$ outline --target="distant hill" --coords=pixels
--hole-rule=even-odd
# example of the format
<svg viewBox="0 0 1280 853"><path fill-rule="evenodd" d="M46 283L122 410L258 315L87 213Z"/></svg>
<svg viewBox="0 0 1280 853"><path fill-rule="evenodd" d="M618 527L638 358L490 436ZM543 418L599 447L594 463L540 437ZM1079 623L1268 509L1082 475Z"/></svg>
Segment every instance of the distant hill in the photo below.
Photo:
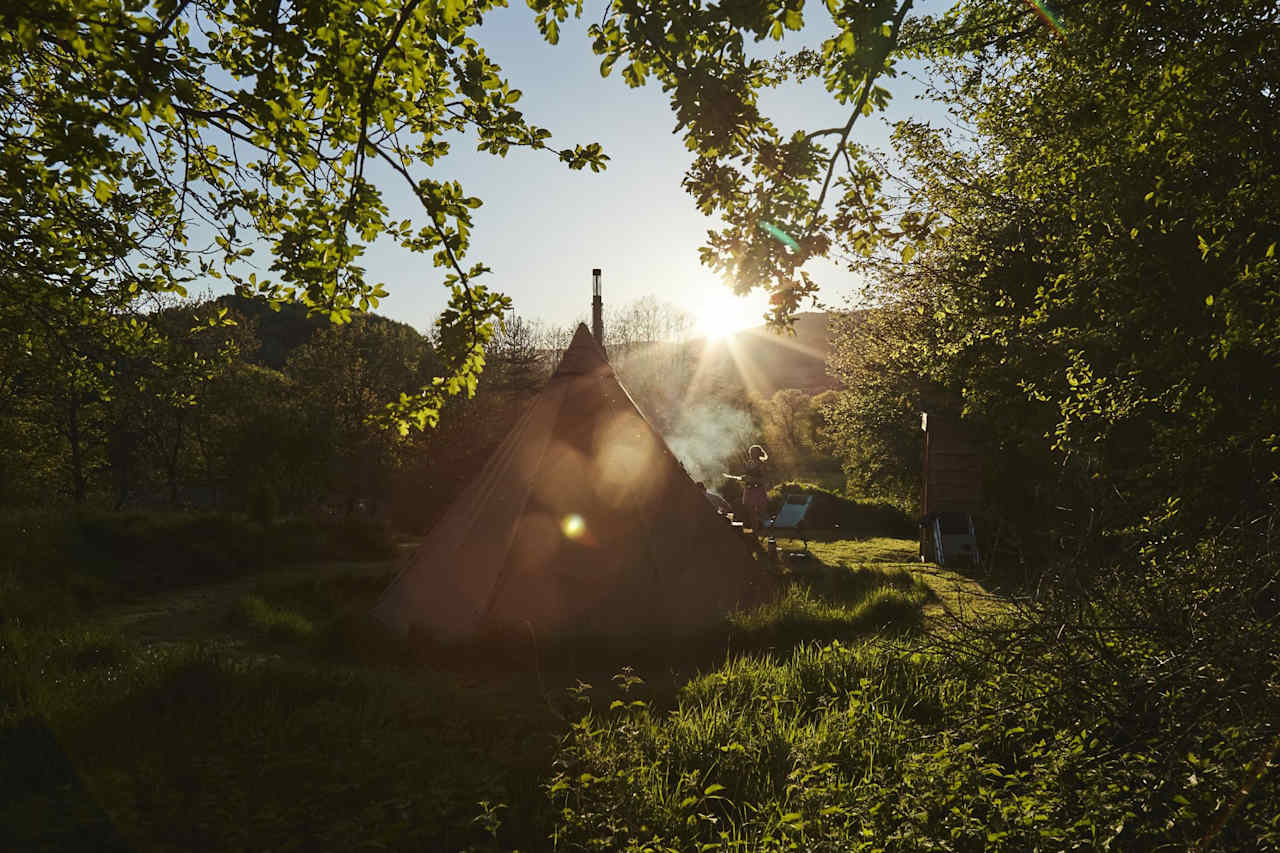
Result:
<svg viewBox="0 0 1280 853"><path fill-rule="evenodd" d="M813 393L840 387L840 382L827 374L826 360L831 350L829 323L834 315L827 312L808 312L795 316L794 335L776 333L763 326L744 330L711 342L701 339L690 342L700 355L703 365L696 377L692 392L741 386L767 396L782 388L796 388Z"/></svg>
<svg viewBox="0 0 1280 853"><path fill-rule="evenodd" d="M275 310L266 298L258 296L248 297L229 293L214 300L217 305L234 310L249 321L258 343L257 351L245 354L248 361L278 370L282 369L293 351L309 341L317 331L330 326L330 321L324 316L308 316L307 309L298 303L286 302ZM370 323L388 324L412 328L407 324L370 312L365 315Z"/></svg>

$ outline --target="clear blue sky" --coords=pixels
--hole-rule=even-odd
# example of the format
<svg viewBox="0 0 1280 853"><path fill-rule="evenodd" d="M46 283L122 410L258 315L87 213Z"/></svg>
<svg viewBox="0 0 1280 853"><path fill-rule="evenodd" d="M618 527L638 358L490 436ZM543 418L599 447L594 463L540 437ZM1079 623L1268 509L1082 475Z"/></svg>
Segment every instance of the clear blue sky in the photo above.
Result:
<svg viewBox="0 0 1280 853"><path fill-rule="evenodd" d="M489 15L476 37L513 86L524 91L519 105L528 120L552 131L556 147L598 141L611 158L606 172L570 172L551 153L514 150L504 159L477 152L462 138L455 139L452 154L435 166L433 177L459 180L467 194L480 197L469 260L486 262L493 270L488 284L513 298L516 310L525 316L563 325L589 313L591 268L603 267L606 309L650 294L699 314L712 306L741 312L740 326L760 317L766 302L759 291L740 306L725 305L727 290L698 260L698 250L714 221L701 215L679 185L690 158L674 128L667 97L656 84L630 90L618 74L603 79L584 30L600 13L599 4L589 4L581 20L567 22L555 47L541 40L528 7L518 1ZM371 280L384 282L390 294L377 311L425 331L444 306L443 271L383 240L364 257ZM848 114L816 81L804 87L790 86L766 94L762 107L784 130L842 125ZM821 299L839 306L858 284L855 276L835 264L813 262L807 269L822 286ZM423 212L397 180L382 181L394 217L422 221ZM906 78L886 83L895 94L894 118L920 112L921 104L911 97L920 88ZM861 119L854 135L860 142L884 145L888 131L883 117ZM817 19L829 26L822 6L809 10L816 22L804 30L803 41L815 45L830 34L818 28ZM790 50L802 45L798 37L785 43ZM760 47L772 52L778 43L766 42Z"/></svg>

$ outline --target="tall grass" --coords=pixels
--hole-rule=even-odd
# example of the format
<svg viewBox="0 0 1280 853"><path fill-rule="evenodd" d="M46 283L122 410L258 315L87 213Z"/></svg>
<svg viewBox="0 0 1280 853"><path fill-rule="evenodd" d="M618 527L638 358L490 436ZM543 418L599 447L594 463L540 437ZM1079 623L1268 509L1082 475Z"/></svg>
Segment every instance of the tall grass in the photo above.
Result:
<svg viewBox="0 0 1280 853"><path fill-rule="evenodd" d="M927 591L920 587L901 590L888 586L877 587L851 603L822 596L809 586L796 584L789 587L777 601L731 617L732 635L738 648L757 649L775 647L789 648L803 643L850 639L875 631L894 633L918 631L923 623L921 607L928 597Z"/></svg>
<svg viewBox="0 0 1280 853"><path fill-rule="evenodd" d="M559 752L549 789L555 804L557 850L919 851L926 850L1200 849L1221 851L1274 849L1280 837L1274 804L1280 796L1280 782L1266 771L1268 729L1203 729L1175 756L1161 755L1163 743L1124 743L1102 707L1079 707L1073 716L1041 700L1056 684L1043 668L1023 666L994 647L964 660L868 642L803 647L784 657L739 658L687 684L670 710L647 701L643 685L629 681L629 694L604 711L585 706Z"/></svg>

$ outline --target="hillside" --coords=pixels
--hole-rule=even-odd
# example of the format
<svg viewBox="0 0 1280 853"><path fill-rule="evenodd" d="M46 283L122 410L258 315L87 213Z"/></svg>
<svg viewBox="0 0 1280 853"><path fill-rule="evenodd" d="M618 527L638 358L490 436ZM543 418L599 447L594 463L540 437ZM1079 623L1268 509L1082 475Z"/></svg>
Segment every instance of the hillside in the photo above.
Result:
<svg viewBox="0 0 1280 853"><path fill-rule="evenodd" d="M763 326L744 330L716 341L696 340L690 343L700 357L701 365L694 379L693 393L720 390L740 385L751 391L769 395L782 388L797 388L814 393L839 387L839 382L826 373L826 361L831 349L828 325L832 315L827 312L809 312L796 315L793 334L779 334Z"/></svg>
<svg viewBox="0 0 1280 853"><path fill-rule="evenodd" d="M259 296L248 297L235 294L226 294L214 300L216 304L234 311L249 328L256 348L244 355L250 362L277 370L282 369L293 351L307 343L316 332L332 326L327 318L319 315L310 316L303 306L288 301L274 309L266 298ZM364 314L369 323L413 328L408 324L371 312Z"/></svg>

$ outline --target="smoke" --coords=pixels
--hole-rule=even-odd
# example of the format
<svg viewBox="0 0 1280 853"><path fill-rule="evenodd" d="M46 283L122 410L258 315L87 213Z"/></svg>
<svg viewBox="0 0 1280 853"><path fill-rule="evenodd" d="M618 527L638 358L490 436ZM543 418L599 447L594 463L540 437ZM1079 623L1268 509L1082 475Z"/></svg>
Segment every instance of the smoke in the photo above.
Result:
<svg viewBox="0 0 1280 853"><path fill-rule="evenodd" d="M743 411L721 403L695 405L682 409L665 438L670 448L695 480L704 481L710 489L719 480L724 472L736 473L740 463L738 459L743 449L752 444L758 431L751 416Z"/></svg>

